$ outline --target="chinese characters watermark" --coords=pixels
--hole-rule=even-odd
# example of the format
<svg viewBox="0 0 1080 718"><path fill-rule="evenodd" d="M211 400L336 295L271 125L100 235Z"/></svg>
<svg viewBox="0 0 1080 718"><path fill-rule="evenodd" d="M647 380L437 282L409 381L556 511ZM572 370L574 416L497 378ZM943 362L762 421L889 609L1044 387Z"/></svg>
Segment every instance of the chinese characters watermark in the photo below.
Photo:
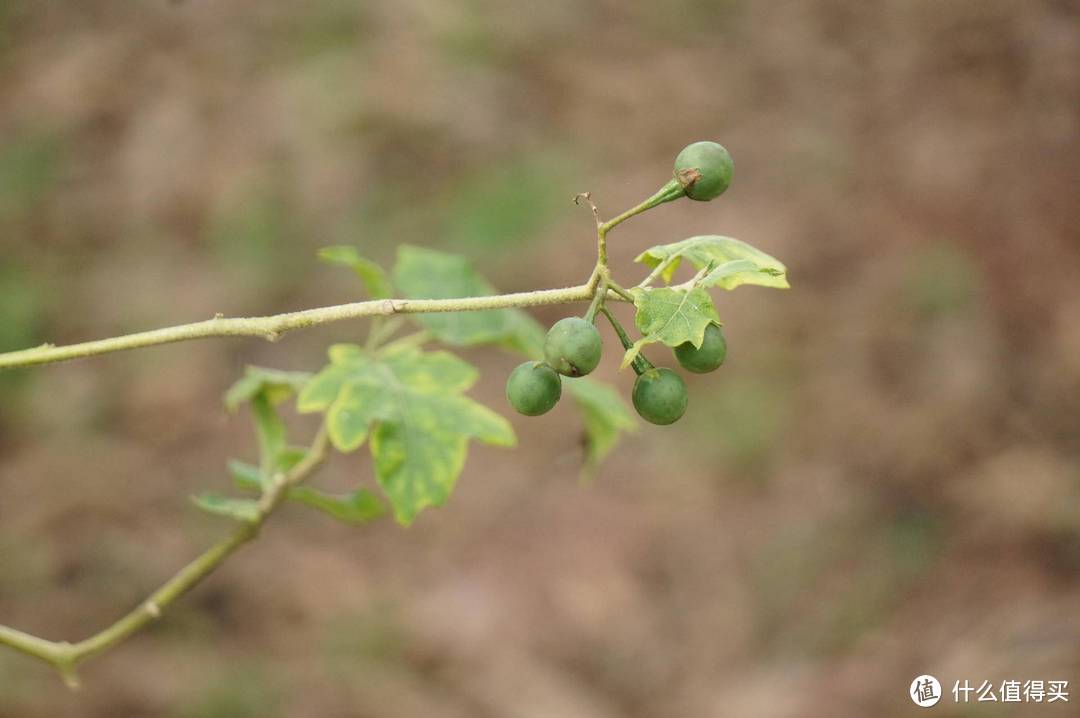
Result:
<svg viewBox="0 0 1080 718"><path fill-rule="evenodd" d="M1069 702L1068 680L1027 679L1023 680L1008 679L995 684L988 680L982 680L977 686L967 679L954 681L951 691L953 703L999 702L1004 703L1042 703ZM937 704L943 696L941 683L932 675L920 675L912 681L909 690L909 696L914 703L921 707L930 707Z"/></svg>
<svg viewBox="0 0 1080 718"><path fill-rule="evenodd" d="M929 707L938 703L942 694L941 684L935 677L928 675L921 675L914 680L911 685L911 695L913 702L922 707Z"/></svg>

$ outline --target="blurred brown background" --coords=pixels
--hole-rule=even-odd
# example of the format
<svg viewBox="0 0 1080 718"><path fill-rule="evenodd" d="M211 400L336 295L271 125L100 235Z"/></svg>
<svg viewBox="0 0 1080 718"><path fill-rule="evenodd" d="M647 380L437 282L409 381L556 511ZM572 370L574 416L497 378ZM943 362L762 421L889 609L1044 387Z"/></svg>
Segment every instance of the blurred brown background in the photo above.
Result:
<svg viewBox="0 0 1080 718"><path fill-rule="evenodd" d="M789 263L791 292L746 287L717 297L731 352L719 374L691 379L691 410L676 429L644 428L608 461L594 485L578 485L579 421L569 407L516 425L523 440L516 451L475 447L453 500L406 531L388 522L355 530L291 505L246 549L147 632L85 666L83 691L68 694L48 667L0 650L0 716L503 718L898 716L921 713L905 695L913 676L931 672L950 688L955 680L1070 679L1070 705L953 704L950 696L932 710L939 716L1075 715L1080 696L1080 112L1078 7L1062 0L535 2L169 2L0 0L0 349L88 339L225 314L262 314L353 300L358 288L345 273L314 261L317 247L346 242L387 263L401 241L467 254L505 291L581 282L594 257L591 218L568 198L590 189L607 217L641 199L666 180L674 154L692 139L718 139L737 163L734 187L717 203L670 203L624 226L611 240L617 277L637 282L636 252L702 232L738 236ZM0 375L0 621L53 638L80 638L110 623L226 528L186 503L193 491L227 488L225 460L254 452L246 416L227 415L219 397L247 363L294 369L319 367L326 344L361 337L361 324L340 324L290 335L275 346L252 340L212 340ZM476 396L503 410L502 381L515 358L485 351L466 353L486 371ZM318 480L331 488L371 470L361 454L337 461ZM629 391L610 337L602 375ZM536 312L547 323L569 309Z"/></svg>

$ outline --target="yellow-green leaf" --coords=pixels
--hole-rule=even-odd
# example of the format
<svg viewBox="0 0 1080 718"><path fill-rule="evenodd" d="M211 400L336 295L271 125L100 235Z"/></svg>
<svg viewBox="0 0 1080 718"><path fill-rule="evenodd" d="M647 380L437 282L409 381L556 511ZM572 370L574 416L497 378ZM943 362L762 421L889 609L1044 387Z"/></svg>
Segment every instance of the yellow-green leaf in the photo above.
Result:
<svg viewBox="0 0 1080 718"><path fill-rule="evenodd" d="M652 247L638 256L635 261L643 263L654 269L661 268L661 277L668 283L684 258L699 270L713 265L714 269L697 284L701 287L718 286L729 290L744 284L751 284L776 288L789 288L785 266L774 257L742 241L728 237L713 235L693 237L674 243Z"/></svg>
<svg viewBox="0 0 1080 718"><path fill-rule="evenodd" d="M410 523L423 507L441 505L448 497L464 465L469 439L507 447L516 441L507 419L462 394L478 379L475 368L446 351L425 352L416 347L407 346L375 356L342 344L331 350L331 364L313 378L297 401L302 411L325 411L328 435L333 446L344 453L355 450L367 440L375 463L376 477L401 523Z"/></svg>

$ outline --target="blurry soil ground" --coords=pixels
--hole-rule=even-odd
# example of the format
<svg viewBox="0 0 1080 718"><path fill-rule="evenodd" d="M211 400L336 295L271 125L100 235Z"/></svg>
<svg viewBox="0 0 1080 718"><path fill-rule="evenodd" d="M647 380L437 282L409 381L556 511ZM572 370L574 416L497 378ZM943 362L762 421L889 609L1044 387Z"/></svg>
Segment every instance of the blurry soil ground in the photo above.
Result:
<svg viewBox="0 0 1080 718"><path fill-rule="evenodd" d="M734 153L737 181L720 202L667 204L621 228L611 243L618 277L636 277L631 258L647 246L707 232L740 236L789 263L792 291L746 288L717 298L730 344L729 364L715 377L692 378L691 410L677 429L642 428L585 488L577 484L580 436L567 407L525 423L519 450L474 449L453 500L406 531L389 524L353 530L290 506L252 544L148 632L86 666L83 692L68 694L46 667L0 652L0 716L277 716L653 718L673 716L857 717L913 714L906 685L921 672L953 680L1066 679L1080 692L1080 217L1080 43L1076 5L1062 1L937 0L631 3L355 2L0 2L0 349L93 338L212 316L273 312L352 300L356 286L313 259L316 247L348 241L383 262L402 241L465 253L506 291L579 282L592 262L590 218L568 198L588 188L609 216L663 183L674 153L691 139L719 139ZM362 327L342 324L292 335L274 346L246 340L186 344L0 376L0 621L53 638L79 638L111 622L224 529L186 504L189 493L226 487L225 460L253 451L245 417L225 413L219 396L245 364L314 369L327 343L359 337ZM937 716L1070 715L1072 704L955 708L947 698ZM477 396L497 407L512 357L470 353L486 372ZM339 487L368 466L355 456L336 461L319 481ZM629 390L610 350L600 373ZM553 322L566 308L536 313Z"/></svg>

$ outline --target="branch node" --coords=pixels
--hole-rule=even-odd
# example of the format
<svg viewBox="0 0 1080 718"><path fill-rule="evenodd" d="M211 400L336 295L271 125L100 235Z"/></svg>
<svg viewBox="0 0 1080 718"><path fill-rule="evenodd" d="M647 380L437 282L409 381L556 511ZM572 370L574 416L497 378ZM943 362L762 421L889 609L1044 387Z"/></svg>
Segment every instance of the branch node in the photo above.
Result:
<svg viewBox="0 0 1080 718"><path fill-rule="evenodd" d="M282 337L282 333L275 330L271 330L266 332L264 336L266 340L273 343L279 341Z"/></svg>
<svg viewBox="0 0 1080 718"><path fill-rule="evenodd" d="M160 606L153 600L147 600L144 605L147 613L154 619L158 619L161 617L162 613Z"/></svg>
<svg viewBox="0 0 1080 718"><path fill-rule="evenodd" d="M219 320L224 319L225 316L223 312L218 312L214 314L213 319L215 320Z"/></svg>

